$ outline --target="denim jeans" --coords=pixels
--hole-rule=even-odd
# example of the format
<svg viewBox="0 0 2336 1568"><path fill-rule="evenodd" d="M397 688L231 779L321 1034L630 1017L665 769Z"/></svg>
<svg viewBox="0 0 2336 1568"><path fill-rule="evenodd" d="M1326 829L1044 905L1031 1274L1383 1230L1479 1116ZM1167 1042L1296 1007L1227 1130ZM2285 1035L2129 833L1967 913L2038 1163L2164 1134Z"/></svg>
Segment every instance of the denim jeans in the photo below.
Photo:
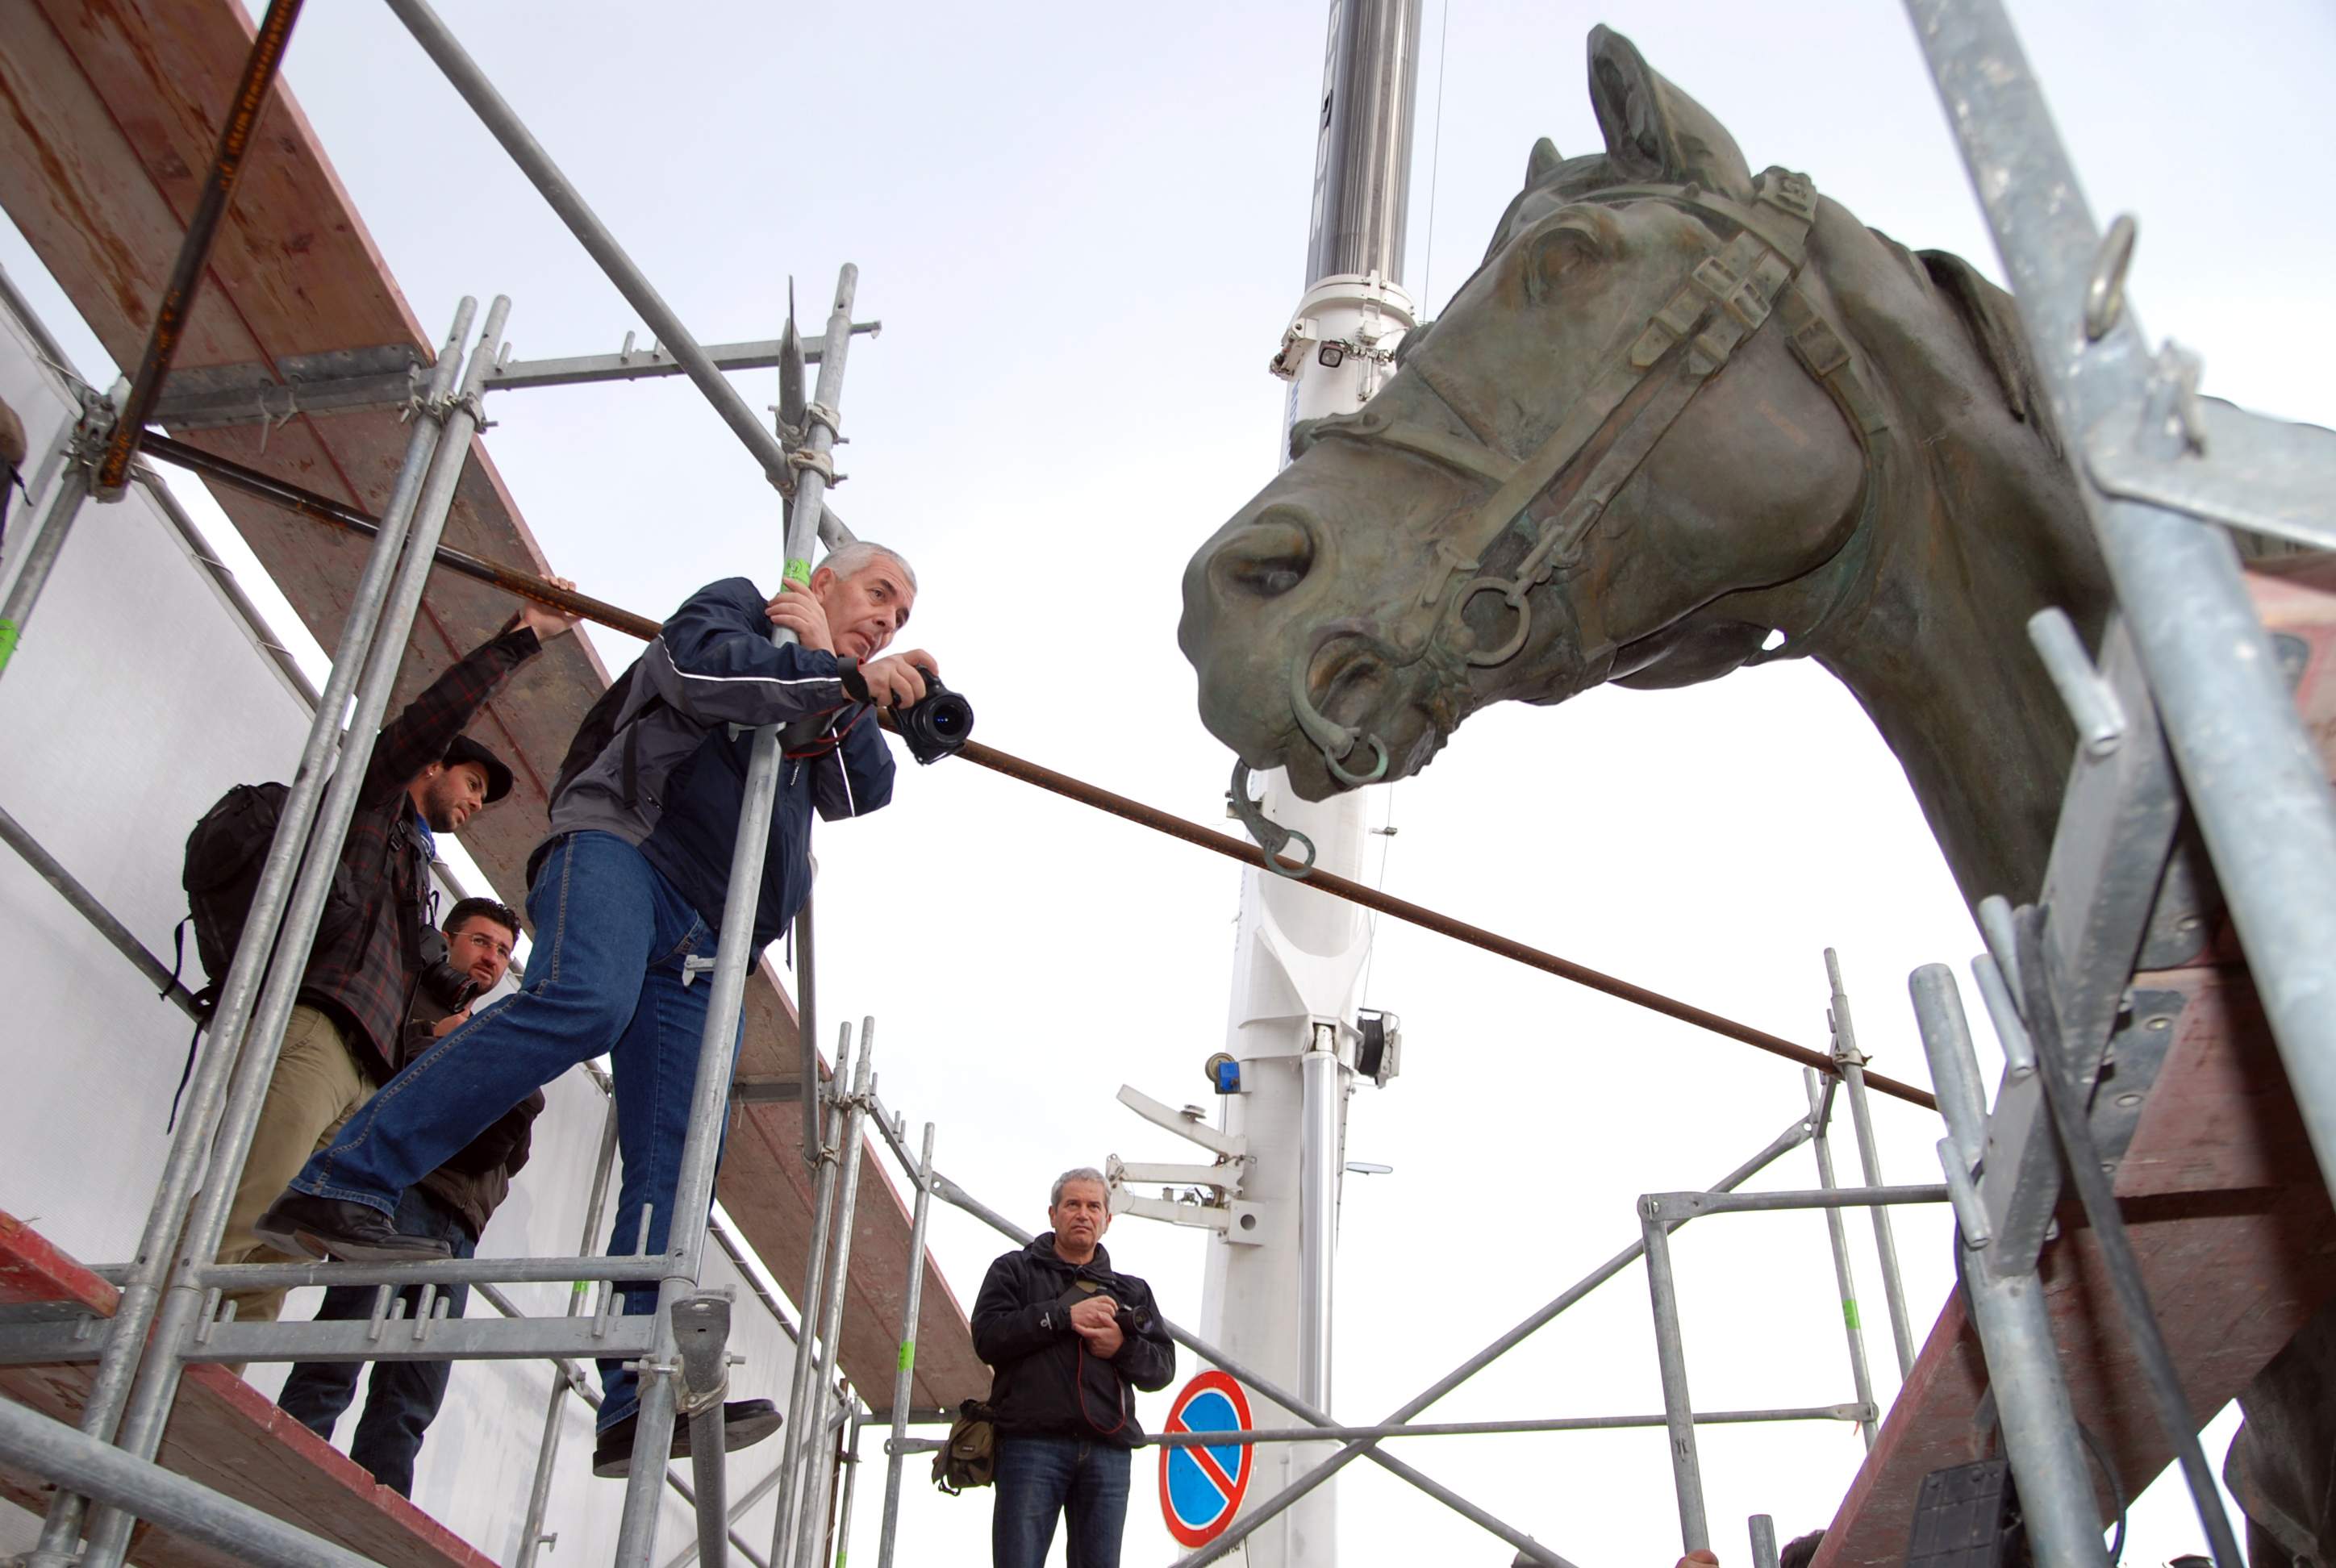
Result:
<svg viewBox="0 0 2336 1568"><path fill-rule="evenodd" d="M651 1209L646 1250L654 1254L666 1249L708 997L711 976L686 971L684 959L714 956L717 934L633 845L611 833L586 832L565 836L548 850L527 903L536 931L521 989L446 1037L386 1083L291 1183L294 1190L394 1212L400 1193L459 1151L530 1092L579 1064L610 1054L622 1160L610 1255L634 1253L644 1206ZM619 1361L602 1360L601 1430L634 1414L638 1402L634 1374ZM658 1286L646 1281L621 1288L625 1313L654 1311Z"/></svg>
<svg viewBox="0 0 2336 1568"><path fill-rule="evenodd" d="M377 1482L404 1496L411 1496L414 1466L425 1432L442 1405L451 1372L451 1362L385 1361L374 1363L365 1404L348 1450L350 1458L369 1471ZM297 1363L287 1378L277 1402L287 1413L327 1441L354 1396L362 1362ZM402 1233L447 1240L455 1258L473 1257L476 1241L463 1217L419 1186L408 1190L397 1207L394 1223ZM316 1320L365 1320L372 1315L377 1290L372 1286L338 1286L327 1290ZM439 1292L450 1319L463 1316L468 1287L454 1285ZM420 1312L423 1286L414 1285L398 1291L408 1321Z"/></svg>
<svg viewBox="0 0 2336 1568"><path fill-rule="evenodd" d="M998 1438L993 1519L993 1568L1044 1568L1059 1514L1067 1514L1067 1568L1118 1568L1130 1483L1130 1450L1116 1445L1066 1437L1001 1436Z"/></svg>

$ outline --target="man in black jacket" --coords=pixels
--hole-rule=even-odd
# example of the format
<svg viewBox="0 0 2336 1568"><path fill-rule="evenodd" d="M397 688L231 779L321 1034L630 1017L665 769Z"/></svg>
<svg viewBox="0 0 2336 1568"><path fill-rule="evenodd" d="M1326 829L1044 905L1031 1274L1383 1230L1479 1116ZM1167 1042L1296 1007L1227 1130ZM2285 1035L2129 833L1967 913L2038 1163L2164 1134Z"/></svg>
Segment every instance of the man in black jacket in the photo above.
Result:
<svg viewBox="0 0 2336 1568"><path fill-rule="evenodd" d="M1158 1391L1174 1376L1174 1348L1144 1280L1114 1271L1100 1242L1111 1220L1106 1185L1100 1172L1084 1166L1063 1174L1054 1183L1048 1215L1054 1229L991 1264L970 1316L975 1349L994 1371L990 1405L998 1438L993 1534L993 1568L1043 1568L1059 1514L1068 1514L1068 1568L1117 1568L1129 1487L1130 1448L1144 1437L1130 1388Z"/></svg>
<svg viewBox="0 0 2336 1568"><path fill-rule="evenodd" d="M511 1180L530 1158L532 1123L547 1103L540 1088L515 1105L464 1149L402 1195L394 1222L402 1233L445 1241L455 1257L471 1258L491 1215L510 1192ZM452 1369L447 1361L385 1361L374 1364L365 1405L347 1452L382 1485L410 1498L414 1462L427 1429L442 1405ZM458 901L444 924L450 973L462 976L452 1012L430 994L429 976L418 990L406 1031L404 1055L410 1059L468 1020L477 999L492 992L504 979L521 928L518 914L495 900L473 897ZM361 1362L299 1363L290 1370L277 1400L283 1409L327 1441L354 1396ZM373 1286L336 1286L326 1290L318 1320L361 1320L371 1317L377 1293ZM450 1319L463 1316L468 1287L457 1283L434 1293ZM409 1320L433 1309L418 1285L399 1291Z"/></svg>

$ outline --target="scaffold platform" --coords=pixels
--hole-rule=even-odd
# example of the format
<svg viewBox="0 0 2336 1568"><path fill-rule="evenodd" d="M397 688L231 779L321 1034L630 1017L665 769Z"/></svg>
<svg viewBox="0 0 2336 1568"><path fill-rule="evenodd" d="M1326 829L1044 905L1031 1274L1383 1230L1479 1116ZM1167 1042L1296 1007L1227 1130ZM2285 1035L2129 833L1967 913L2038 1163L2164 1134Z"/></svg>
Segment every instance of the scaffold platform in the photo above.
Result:
<svg viewBox="0 0 2336 1568"><path fill-rule="evenodd" d="M157 1458L164 1467L390 1568L493 1568L493 1562L278 1408L268 1398L222 1366L189 1368ZM76 1315L112 1316L118 1292L21 1220L0 1211L0 1319ZM96 1363L86 1361L62 1365L0 1366L0 1394L59 1422L77 1422ZM230 1555L149 1525L135 1542L134 1557L145 1568L241 1568ZM48 1486L0 1467L0 1496L37 1514L46 1507Z"/></svg>

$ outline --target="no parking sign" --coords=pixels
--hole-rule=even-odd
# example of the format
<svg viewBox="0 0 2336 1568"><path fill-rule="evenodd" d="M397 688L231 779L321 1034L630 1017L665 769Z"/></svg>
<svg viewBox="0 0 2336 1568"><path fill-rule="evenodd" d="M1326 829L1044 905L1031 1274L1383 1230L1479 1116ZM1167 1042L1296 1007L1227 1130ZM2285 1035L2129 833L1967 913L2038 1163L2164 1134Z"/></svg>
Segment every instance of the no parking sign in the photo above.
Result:
<svg viewBox="0 0 2336 1568"><path fill-rule="evenodd" d="M1167 1528L1177 1542L1189 1548L1203 1545L1222 1533L1234 1517L1251 1477L1255 1446L1244 1443L1162 1448L1160 1470L1161 1505ZM1245 1394L1238 1382L1223 1371L1210 1369L1196 1375L1175 1398L1163 1428L1164 1433L1246 1431L1251 1428L1251 1415Z"/></svg>

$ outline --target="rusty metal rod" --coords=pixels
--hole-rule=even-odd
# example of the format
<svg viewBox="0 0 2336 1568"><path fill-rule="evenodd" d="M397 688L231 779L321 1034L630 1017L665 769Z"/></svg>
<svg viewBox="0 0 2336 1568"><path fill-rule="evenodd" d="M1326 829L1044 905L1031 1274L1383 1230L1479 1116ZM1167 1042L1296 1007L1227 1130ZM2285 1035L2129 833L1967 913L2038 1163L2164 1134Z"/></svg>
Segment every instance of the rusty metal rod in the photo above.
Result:
<svg viewBox="0 0 2336 1568"><path fill-rule="evenodd" d="M1304 878L1305 885L1683 1022L1696 1026L1832 1076L1838 1072L1831 1058L1766 1032L1317 868ZM1257 846L973 741L959 754L976 764L1255 867L1266 865L1265 852ZM1935 1111L1935 1102L1926 1091L1868 1072L1864 1078L1869 1088ZM1282 863L1295 868L1297 860L1283 855Z"/></svg>
<svg viewBox="0 0 2336 1568"><path fill-rule="evenodd" d="M1317 868L1305 876L1305 885L1651 1011L1758 1048L1832 1077L1840 1072L1833 1057ZM1256 845L974 741L959 753L967 761L1251 866L1266 866L1265 852ZM147 435L145 453L299 513L363 533L376 526L371 515L159 434ZM435 559L450 570L647 641L658 634L659 623L595 599L560 589L542 579L440 546ZM1931 1093L1869 1071L1864 1077L1868 1088L1935 1112Z"/></svg>
<svg viewBox="0 0 2336 1568"><path fill-rule="evenodd" d="M219 223L245 165L246 156L280 66L302 0L273 0L255 35L240 80L223 122L219 144L162 295L125 404L100 460L94 491L99 499L118 498L126 484L128 472L182 338Z"/></svg>

